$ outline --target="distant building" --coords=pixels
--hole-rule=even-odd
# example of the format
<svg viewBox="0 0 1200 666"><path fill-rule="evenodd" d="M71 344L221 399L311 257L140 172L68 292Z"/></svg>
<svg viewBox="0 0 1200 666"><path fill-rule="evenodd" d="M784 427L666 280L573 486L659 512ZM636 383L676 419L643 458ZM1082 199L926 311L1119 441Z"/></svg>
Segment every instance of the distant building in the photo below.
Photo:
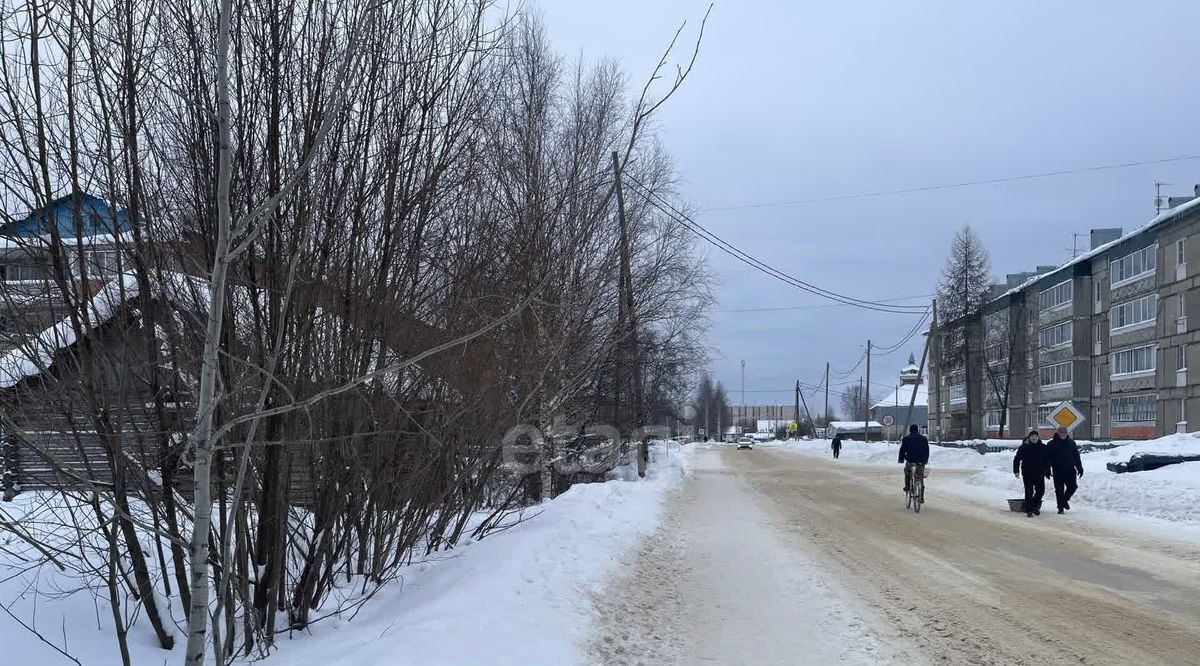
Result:
<svg viewBox="0 0 1200 666"><path fill-rule="evenodd" d="M867 438L877 441L883 439L883 426L875 421L864 422L860 421L831 421L826 430L827 436L831 438L835 435L839 435L842 439L863 440Z"/></svg>
<svg viewBox="0 0 1200 666"><path fill-rule="evenodd" d="M1049 412L1068 399L1087 419L1075 432L1075 437L1095 439L1141 439L1200 429L1200 298L1196 294L1200 279L1200 198L1170 199L1174 205L1128 234L1115 229L1093 230L1090 249L1065 264L1009 276L1008 284L977 314L938 325L930 340L929 368L930 388L929 425L934 438L957 439L1000 435L1018 438L1030 429L1050 431ZM942 357L942 340L949 335L967 338L967 360Z"/></svg>
<svg viewBox="0 0 1200 666"><path fill-rule="evenodd" d="M795 413L795 404L790 405L731 405L726 408L725 422L742 428L742 432L753 432L757 430L759 421L781 421L785 423L794 419ZM802 408L801 417L805 416Z"/></svg>
<svg viewBox="0 0 1200 666"><path fill-rule="evenodd" d="M914 357L910 356L909 362L900 372L896 389L873 405L870 411L871 419L882 424L884 435L890 439L897 438L906 432L910 424L918 424L924 432L927 428L928 418L927 391Z"/></svg>
<svg viewBox="0 0 1200 666"><path fill-rule="evenodd" d="M71 286L79 297L94 293L117 274L119 262L114 240L131 229L125 212L112 209L100 198L86 194L62 196L42 208L14 218L2 215L8 222L0 225L0 308L0 352L10 349L24 336L43 330L65 316L62 288L53 280L52 267L54 263L53 240L56 235L61 248L60 260L71 278Z"/></svg>

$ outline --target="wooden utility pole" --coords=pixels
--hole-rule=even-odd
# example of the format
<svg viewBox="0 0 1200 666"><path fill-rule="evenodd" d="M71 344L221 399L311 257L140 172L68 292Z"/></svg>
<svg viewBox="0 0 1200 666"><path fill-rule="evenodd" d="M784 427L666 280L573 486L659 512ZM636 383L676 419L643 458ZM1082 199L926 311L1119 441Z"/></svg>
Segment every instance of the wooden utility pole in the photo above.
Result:
<svg viewBox="0 0 1200 666"><path fill-rule="evenodd" d="M800 384L797 379L795 389L795 396L794 421L797 425L797 434L799 434L800 414L800 397L801 399Z"/></svg>
<svg viewBox="0 0 1200 666"><path fill-rule="evenodd" d="M799 398L804 404L804 409L810 423L814 422L813 421L812 417L803 394L799 389L799 385L797 383L797 394ZM799 420L797 418L797 424L799 424Z"/></svg>
<svg viewBox="0 0 1200 666"><path fill-rule="evenodd" d="M864 404L864 441L869 441L869 437L870 387L871 358L872 344L870 340L867 341L866 362L866 386L863 394Z"/></svg>
<svg viewBox="0 0 1200 666"><path fill-rule="evenodd" d="M629 429L631 433L639 431L644 422L640 362L636 316L634 304L631 268L631 253L621 179L621 168L617 151L613 151L614 186L617 197L618 208L620 265L618 323L621 329L621 338L618 342L625 352L619 355L618 367L623 362L630 363L631 393L631 421ZM639 476L645 477L648 458L648 444L643 436L636 444Z"/></svg>
<svg viewBox="0 0 1200 666"><path fill-rule="evenodd" d="M822 415L823 420L826 420L826 429L828 429L829 399L830 364L827 360L825 372L825 403L824 412ZM827 431L825 435L829 435Z"/></svg>

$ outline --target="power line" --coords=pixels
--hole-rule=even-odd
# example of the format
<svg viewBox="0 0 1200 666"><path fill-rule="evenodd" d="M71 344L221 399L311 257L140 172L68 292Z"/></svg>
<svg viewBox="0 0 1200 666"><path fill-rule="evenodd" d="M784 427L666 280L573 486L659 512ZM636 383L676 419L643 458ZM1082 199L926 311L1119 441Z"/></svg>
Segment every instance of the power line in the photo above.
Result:
<svg viewBox="0 0 1200 666"><path fill-rule="evenodd" d="M899 350L909 342L918 332L921 327L929 320L931 310L927 309L924 315L902 340L894 345L884 348L878 349L874 352L878 356L885 356Z"/></svg>
<svg viewBox="0 0 1200 666"><path fill-rule="evenodd" d="M861 366L866 357L866 351L864 349L856 364L850 370L843 373L841 372L832 372L837 379L842 379L850 376Z"/></svg>
<svg viewBox="0 0 1200 666"><path fill-rule="evenodd" d="M838 303L827 303L823 304L802 306L792 306L722 310L714 311L721 314L784 311L811 310L845 307L848 304ZM905 297L900 297L888 299L881 299L875 302L882 303L892 303L911 300L923 299L927 299L933 296L932 294L924 294Z"/></svg>
<svg viewBox="0 0 1200 666"><path fill-rule="evenodd" d="M712 212L764 208L882 197L892 195L917 193L1029 180L1134 167L1195 160L1200 159L1200 155L1186 155L1161 159L1127 162L1115 164L1103 165L994 178L990 179L926 186L804 199L716 207L704 209L699 212Z"/></svg>
<svg viewBox="0 0 1200 666"><path fill-rule="evenodd" d="M634 185L634 189L650 204L714 246L745 264L781 281L818 296L841 303L865 309L895 314L918 314L925 306L892 305L848 296L822 288L785 273L748 254L717 236L644 185L634 177L628 175L628 180Z"/></svg>

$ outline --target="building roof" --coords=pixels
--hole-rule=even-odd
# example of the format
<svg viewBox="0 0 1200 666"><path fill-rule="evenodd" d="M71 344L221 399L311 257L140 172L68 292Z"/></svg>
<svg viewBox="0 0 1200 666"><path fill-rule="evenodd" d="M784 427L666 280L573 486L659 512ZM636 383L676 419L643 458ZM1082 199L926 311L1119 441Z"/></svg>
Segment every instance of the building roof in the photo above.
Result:
<svg viewBox="0 0 1200 666"><path fill-rule="evenodd" d="M55 353L76 343L75 329L68 316L0 357L0 388L12 387L27 377L38 375L52 364ZM93 330L108 321L124 301L137 296L139 288L136 278L132 275L126 274L108 283L87 302L89 330Z"/></svg>
<svg viewBox="0 0 1200 666"><path fill-rule="evenodd" d="M913 407L926 407L928 403L928 388L923 384L914 385L910 384L901 386L882 399L872 406L872 409L883 407L894 407L898 405L902 407L907 407L915 392L915 399L913 403Z"/></svg>
<svg viewBox="0 0 1200 666"><path fill-rule="evenodd" d="M1042 280L1058 274L1082 262L1087 261L1103 253L1116 246L1193 210L1200 206L1200 196L1185 203L1162 212L1140 227L1112 241L1103 244L1070 260L1052 271L1033 276L1021 284L1006 291L990 301L997 301L1022 291Z"/></svg>
<svg viewBox="0 0 1200 666"><path fill-rule="evenodd" d="M78 195L78 204L81 215L81 228L77 233L75 213L76 199L74 195L66 195L51 202L46 206L24 217L0 226L0 236L11 238L34 238L51 234L49 223L52 219L59 235L64 238L110 236L129 231L131 227L125 211L114 211L103 199L86 193Z"/></svg>
<svg viewBox="0 0 1200 666"><path fill-rule="evenodd" d="M864 427L864 421L831 421L828 425L829 428L838 432L847 433L862 432ZM867 421L867 427L874 429L882 429L883 425L875 421Z"/></svg>

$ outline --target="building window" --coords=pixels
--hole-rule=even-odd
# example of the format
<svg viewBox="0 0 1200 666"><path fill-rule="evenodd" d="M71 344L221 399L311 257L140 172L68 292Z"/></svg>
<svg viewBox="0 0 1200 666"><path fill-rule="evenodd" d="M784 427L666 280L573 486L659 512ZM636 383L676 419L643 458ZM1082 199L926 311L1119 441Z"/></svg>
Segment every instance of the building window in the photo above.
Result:
<svg viewBox="0 0 1200 666"><path fill-rule="evenodd" d="M1177 348L1177 369L1183 371L1187 370L1187 362L1186 345L1182 345Z"/></svg>
<svg viewBox="0 0 1200 666"><path fill-rule="evenodd" d="M1187 316L1186 305L1186 292L1182 292L1177 295L1176 301L1177 305L1177 318L1184 318Z"/></svg>
<svg viewBox="0 0 1200 666"><path fill-rule="evenodd" d="M1072 295L1071 289L1072 285L1070 279L1039 293L1039 303L1041 311L1046 311L1070 303Z"/></svg>
<svg viewBox="0 0 1200 666"><path fill-rule="evenodd" d="M1125 283L1153 274L1156 269L1156 261L1157 245L1152 245L1110 262L1111 284L1113 288Z"/></svg>
<svg viewBox="0 0 1200 666"><path fill-rule="evenodd" d="M1152 395L1113 398L1111 405L1111 419L1113 423L1155 422L1157 418L1156 409L1156 396Z"/></svg>
<svg viewBox="0 0 1200 666"><path fill-rule="evenodd" d="M965 383L949 386L949 400L950 404L964 404L967 400L967 392Z"/></svg>
<svg viewBox="0 0 1200 666"><path fill-rule="evenodd" d="M1043 388L1070 384L1072 380L1072 362L1066 362L1042 367L1039 369L1040 379L1040 383Z"/></svg>
<svg viewBox="0 0 1200 666"><path fill-rule="evenodd" d="M1181 239L1176 242L1177 250L1177 263L1182 265L1186 263L1186 239Z"/></svg>
<svg viewBox="0 0 1200 666"><path fill-rule="evenodd" d="M1043 426L1050 425L1050 412L1061 403L1051 403L1047 404L1039 405L1037 417L1038 421L1037 426Z"/></svg>
<svg viewBox="0 0 1200 666"><path fill-rule="evenodd" d="M1007 352L1006 345L1000 342L988 345L985 349L985 358L989 364L995 364L1000 363L1006 360L1008 356Z"/></svg>
<svg viewBox="0 0 1200 666"><path fill-rule="evenodd" d="M1152 325L1156 319L1157 301L1157 295L1152 294L1113 306L1110 311L1110 329L1114 331L1130 327Z"/></svg>
<svg viewBox="0 0 1200 666"><path fill-rule="evenodd" d="M1156 368L1156 354L1157 348L1154 344L1115 352L1111 354L1111 377L1115 379L1121 375L1153 373Z"/></svg>
<svg viewBox="0 0 1200 666"><path fill-rule="evenodd" d="M1067 321L1039 330L1039 346L1042 351L1068 345L1072 342L1073 328L1071 321Z"/></svg>
<svg viewBox="0 0 1200 666"><path fill-rule="evenodd" d="M1002 410L988 410L986 413L986 427L992 429L998 429L1000 425Z"/></svg>
<svg viewBox="0 0 1200 666"><path fill-rule="evenodd" d="M33 281L37 280L41 277L36 266L15 264L5 266L4 277L5 281Z"/></svg>

